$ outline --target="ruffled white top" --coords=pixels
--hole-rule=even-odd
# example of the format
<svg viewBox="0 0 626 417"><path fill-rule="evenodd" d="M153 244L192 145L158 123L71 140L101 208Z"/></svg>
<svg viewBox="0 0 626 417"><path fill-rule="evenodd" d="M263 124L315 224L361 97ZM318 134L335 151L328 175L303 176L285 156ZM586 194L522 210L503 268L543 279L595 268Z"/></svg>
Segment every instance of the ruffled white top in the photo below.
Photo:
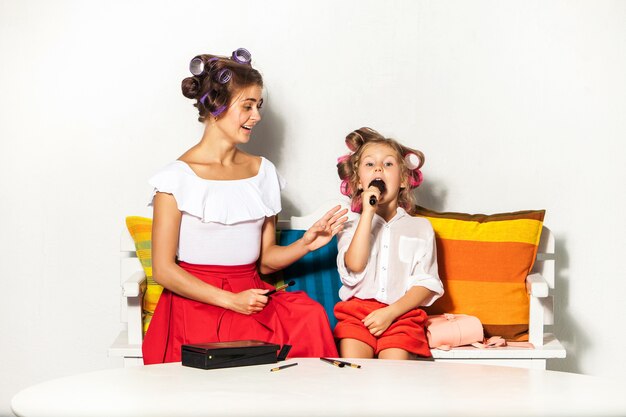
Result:
<svg viewBox="0 0 626 417"><path fill-rule="evenodd" d="M259 258L261 243L261 230L265 218L275 215L281 211L280 193L286 183L273 164L263 157L258 172L254 177L235 180L209 180L198 177L187 163L177 160L167 165L150 178L149 182L154 188L151 203L157 191L172 194L182 215L177 255L178 259L187 263L207 265L243 265L253 263Z"/></svg>

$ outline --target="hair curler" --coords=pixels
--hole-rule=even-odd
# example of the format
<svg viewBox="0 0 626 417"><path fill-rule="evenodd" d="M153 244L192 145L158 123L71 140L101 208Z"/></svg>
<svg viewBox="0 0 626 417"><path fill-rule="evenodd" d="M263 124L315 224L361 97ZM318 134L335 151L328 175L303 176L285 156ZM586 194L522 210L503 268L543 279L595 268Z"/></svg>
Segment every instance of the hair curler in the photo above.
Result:
<svg viewBox="0 0 626 417"><path fill-rule="evenodd" d="M405 155L404 158L406 165L410 170L414 170L418 168L419 167L421 163L421 159L414 153L410 152Z"/></svg>
<svg viewBox="0 0 626 417"><path fill-rule="evenodd" d="M189 68L190 71L194 76L198 76L202 75L206 72L208 72L211 66L210 63L219 59L216 56L210 59L205 63L201 56L196 56L190 61Z"/></svg>
<svg viewBox="0 0 626 417"><path fill-rule="evenodd" d="M230 81L232 77L232 72L230 69L226 68L222 68L215 76L215 80L221 84L224 84Z"/></svg>
<svg viewBox="0 0 626 417"><path fill-rule="evenodd" d="M198 56L193 58L190 62L189 67L190 72L195 76L197 76L201 75L204 71L204 63L201 58Z"/></svg>
<svg viewBox="0 0 626 417"><path fill-rule="evenodd" d="M244 48L239 48L232 52L231 59L236 62L240 64L250 64L251 62L251 53L247 50Z"/></svg>

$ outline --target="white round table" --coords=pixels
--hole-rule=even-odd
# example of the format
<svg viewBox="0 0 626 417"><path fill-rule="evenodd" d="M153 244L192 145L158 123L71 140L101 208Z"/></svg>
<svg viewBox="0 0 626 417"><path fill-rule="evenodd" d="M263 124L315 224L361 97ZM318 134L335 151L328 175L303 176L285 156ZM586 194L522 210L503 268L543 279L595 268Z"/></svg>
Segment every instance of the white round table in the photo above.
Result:
<svg viewBox="0 0 626 417"><path fill-rule="evenodd" d="M27 388L13 397L12 406L14 413L22 417L55 416L168 416L273 416L481 416L593 416L626 415L626 397L623 383L577 374L496 366L442 363L423 361L350 360L363 365L361 369L336 367L314 358L297 358L276 364L209 370L184 367L177 363L97 371L49 381ZM295 362L299 365L271 373L270 368Z"/></svg>

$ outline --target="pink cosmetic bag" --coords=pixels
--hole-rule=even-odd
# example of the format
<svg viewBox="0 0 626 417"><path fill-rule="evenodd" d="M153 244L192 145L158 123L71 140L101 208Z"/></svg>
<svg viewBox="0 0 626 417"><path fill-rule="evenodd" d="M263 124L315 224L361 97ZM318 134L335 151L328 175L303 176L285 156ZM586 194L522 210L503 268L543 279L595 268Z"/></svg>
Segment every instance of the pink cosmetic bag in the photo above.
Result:
<svg viewBox="0 0 626 417"><path fill-rule="evenodd" d="M484 336L482 324L478 318L473 316L461 314L445 314L429 316L425 326L428 340L430 348L437 348L443 350L449 350L453 347L468 345L478 342L483 342Z"/></svg>

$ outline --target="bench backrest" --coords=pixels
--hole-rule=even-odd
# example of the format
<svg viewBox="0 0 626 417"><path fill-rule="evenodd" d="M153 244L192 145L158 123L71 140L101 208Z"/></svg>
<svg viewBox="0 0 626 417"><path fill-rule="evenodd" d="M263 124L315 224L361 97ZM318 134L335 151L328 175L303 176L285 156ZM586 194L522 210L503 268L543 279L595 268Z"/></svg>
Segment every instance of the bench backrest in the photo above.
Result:
<svg viewBox="0 0 626 417"><path fill-rule="evenodd" d="M336 258L337 254L336 239L329 244L306 256L283 271L282 279L294 279L296 283L289 291L302 290L325 307L332 327L336 322L333 312L333 307L339 300L338 293L340 282L336 267ZM552 290L555 284L555 239L550 229L544 226L542 230L537 256L532 272L540 273L545 279ZM286 245L300 238L305 231L326 212L327 208L317 210L308 216L294 217L288 220L280 220L277 224L277 240L279 244ZM123 285L125 279L142 268L135 251L135 245L128 232L124 230L121 237L120 250L120 285ZM552 300L549 296L544 302L544 311L543 324L548 325L553 324L553 309ZM123 322L127 322L125 303L122 303L121 316Z"/></svg>

